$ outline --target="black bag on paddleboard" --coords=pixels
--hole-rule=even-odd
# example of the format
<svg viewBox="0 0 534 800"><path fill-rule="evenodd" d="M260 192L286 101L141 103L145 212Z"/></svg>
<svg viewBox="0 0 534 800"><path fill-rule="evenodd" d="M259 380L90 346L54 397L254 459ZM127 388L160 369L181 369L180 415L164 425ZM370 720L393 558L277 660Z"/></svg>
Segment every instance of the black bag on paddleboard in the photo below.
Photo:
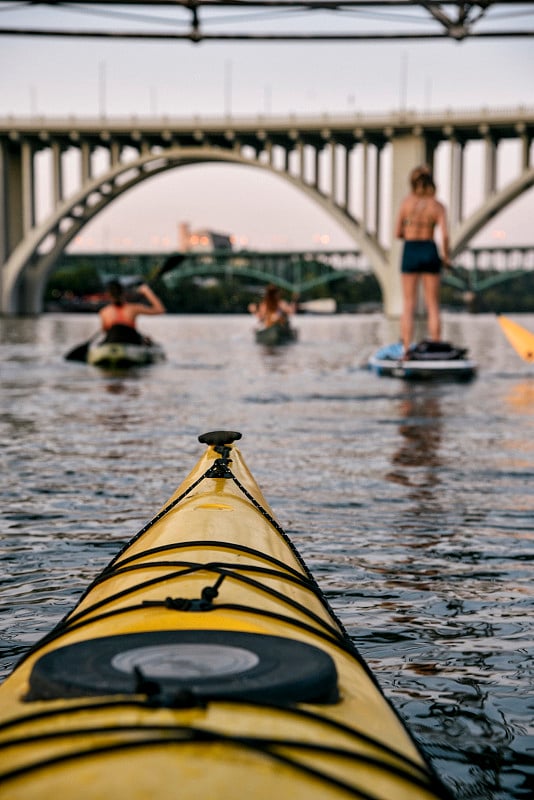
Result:
<svg viewBox="0 0 534 800"><path fill-rule="evenodd" d="M410 360L432 361L455 360L463 359L467 352L467 348L459 348L447 342L437 342L424 340L410 349Z"/></svg>

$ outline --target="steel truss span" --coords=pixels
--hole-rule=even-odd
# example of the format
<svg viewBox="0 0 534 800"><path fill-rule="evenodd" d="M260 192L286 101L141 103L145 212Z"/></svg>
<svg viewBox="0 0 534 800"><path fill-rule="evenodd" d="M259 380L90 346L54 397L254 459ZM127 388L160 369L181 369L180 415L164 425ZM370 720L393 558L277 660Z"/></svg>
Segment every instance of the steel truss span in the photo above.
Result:
<svg viewBox="0 0 534 800"><path fill-rule="evenodd" d="M188 41L193 43L215 41L371 41L449 39L459 41L469 39L534 37L534 26L529 26L534 14L534 3L529 0L506 2L502 0L482 0L478 2L438 2L434 0L294 0L160 0L151 3L140 0L89 0L65 3L51 2L0 0L0 36L106 38L118 39ZM52 9L54 14L49 25L42 16L38 27L35 21L35 6ZM11 16L1 12L13 12L18 20L23 19L25 24L1 24ZM72 27L73 18L80 22Z"/></svg>

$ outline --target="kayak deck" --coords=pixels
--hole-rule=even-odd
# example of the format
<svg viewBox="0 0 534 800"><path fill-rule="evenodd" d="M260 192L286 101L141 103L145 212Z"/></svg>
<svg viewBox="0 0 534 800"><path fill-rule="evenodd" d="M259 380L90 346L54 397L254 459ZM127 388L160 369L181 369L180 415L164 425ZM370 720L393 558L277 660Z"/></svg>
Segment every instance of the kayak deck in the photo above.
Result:
<svg viewBox="0 0 534 800"><path fill-rule="evenodd" d="M163 351L159 348L128 344L105 344L90 348L88 355L88 363L94 366L109 368L124 368L132 366L143 366L161 361L165 358Z"/></svg>
<svg viewBox="0 0 534 800"><path fill-rule="evenodd" d="M165 360L164 349L150 338L142 335L134 328L121 324L115 324L108 330L103 332L94 340L88 343L86 359L89 364L109 369L120 369L151 364Z"/></svg>
<svg viewBox="0 0 534 800"><path fill-rule="evenodd" d="M85 800L114 796L141 800L186 797L234 798L237 783L243 796L272 800L273 792L288 798L372 798L376 800L424 800L448 797L355 647L292 543L279 525L233 442L240 434L216 431L201 437L209 449L167 503L120 552L84 593L77 606L24 657L0 689L0 799L75 797Z"/></svg>
<svg viewBox="0 0 534 800"><path fill-rule="evenodd" d="M165 354L161 346L153 342L139 344L115 342L97 342L89 346L87 360L90 365L106 368L126 368L132 366L144 366L165 360Z"/></svg>
<svg viewBox="0 0 534 800"><path fill-rule="evenodd" d="M257 343L269 346L274 346L282 344L286 344L297 340L298 336L297 330L293 328L287 323L276 323L264 328L260 328L255 331L255 337Z"/></svg>

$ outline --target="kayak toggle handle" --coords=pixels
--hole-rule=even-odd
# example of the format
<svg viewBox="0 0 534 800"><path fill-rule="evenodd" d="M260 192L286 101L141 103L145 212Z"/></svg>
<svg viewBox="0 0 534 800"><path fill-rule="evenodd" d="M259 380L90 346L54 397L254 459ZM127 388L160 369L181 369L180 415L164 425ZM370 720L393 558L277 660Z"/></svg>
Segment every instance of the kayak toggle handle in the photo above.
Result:
<svg viewBox="0 0 534 800"><path fill-rule="evenodd" d="M230 448L226 447L216 447L215 450L221 454L221 458L216 459L211 466L206 472L204 477L217 479L220 478L232 478L233 475L229 467L233 460L229 458Z"/></svg>
<svg viewBox="0 0 534 800"><path fill-rule="evenodd" d="M224 431L223 430L209 432L198 437L200 442L212 446L221 457L215 460L210 469L206 472L205 477L212 478L229 478L233 477L228 465L232 462L229 457L232 443L242 437L242 433L235 431Z"/></svg>
<svg viewBox="0 0 534 800"><path fill-rule="evenodd" d="M204 611L211 610L213 606L210 600L200 599L194 599L178 597L174 598L170 596L161 601L143 601L143 606L163 606L169 610L186 611Z"/></svg>
<svg viewBox="0 0 534 800"><path fill-rule="evenodd" d="M230 445L234 442L242 438L242 433L235 431L231 431L220 430L216 431L213 431L203 434L198 437L199 442L205 444L216 447L226 445Z"/></svg>

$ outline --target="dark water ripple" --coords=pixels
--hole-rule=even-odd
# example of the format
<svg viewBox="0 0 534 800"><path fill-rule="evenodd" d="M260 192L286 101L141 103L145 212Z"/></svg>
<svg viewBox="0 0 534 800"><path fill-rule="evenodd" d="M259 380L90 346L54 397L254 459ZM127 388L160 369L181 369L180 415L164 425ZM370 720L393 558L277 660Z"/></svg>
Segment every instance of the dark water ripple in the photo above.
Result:
<svg viewBox="0 0 534 800"><path fill-rule="evenodd" d="M360 367L369 352L392 337L389 324L380 317L299 318L300 340L296 345L272 352L254 345L249 318L169 317L147 320L145 328L166 346L168 361L147 371L113 376L61 359L67 349L93 335L95 320L89 316L48 316L37 319L0 320L0 450L2 457L0 552L3 573L0 591L0 676L6 676L19 657L70 609L90 581L161 506L201 454L197 434L220 427L243 431L242 452L271 504L386 692L457 799L508 800L533 797L533 583L534 371L513 354L492 317L446 316L445 329L468 346L483 368L472 384L406 385L395 379L379 379ZM534 331L533 316L522 321Z"/></svg>

